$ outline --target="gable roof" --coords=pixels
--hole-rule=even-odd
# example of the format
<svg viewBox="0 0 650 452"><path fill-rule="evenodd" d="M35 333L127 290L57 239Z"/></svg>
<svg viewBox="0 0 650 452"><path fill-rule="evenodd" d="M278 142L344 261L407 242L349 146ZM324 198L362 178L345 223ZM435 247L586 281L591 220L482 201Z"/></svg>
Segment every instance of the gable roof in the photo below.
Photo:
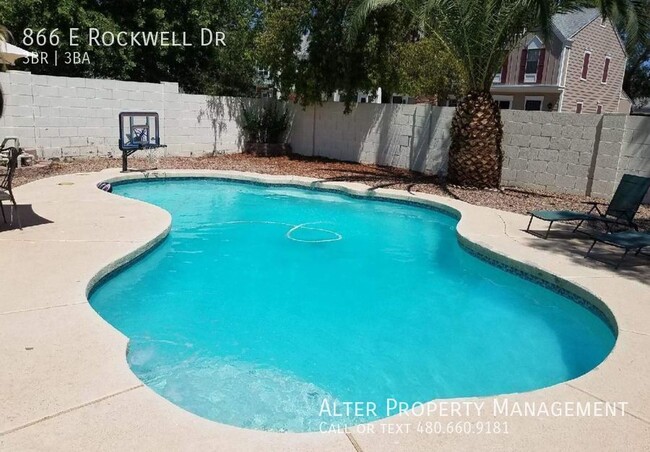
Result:
<svg viewBox="0 0 650 452"><path fill-rule="evenodd" d="M589 8L564 14L555 14L552 19L552 24L563 40L570 40L582 29L598 17L600 17L600 11L596 8Z"/></svg>

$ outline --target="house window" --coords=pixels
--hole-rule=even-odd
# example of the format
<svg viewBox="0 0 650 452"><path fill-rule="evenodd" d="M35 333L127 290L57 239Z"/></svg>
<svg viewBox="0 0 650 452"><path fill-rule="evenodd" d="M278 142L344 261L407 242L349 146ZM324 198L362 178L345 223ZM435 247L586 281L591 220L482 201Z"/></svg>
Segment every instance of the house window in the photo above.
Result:
<svg viewBox="0 0 650 452"><path fill-rule="evenodd" d="M596 113L598 114L602 114L602 105L600 104L597 105L597 109Z"/></svg>
<svg viewBox="0 0 650 452"><path fill-rule="evenodd" d="M588 75L589 64L590 58L590 52L585 52L583 62L581 77L582 80L586 80Z"/></svg>
<svg viewBox="0 0 650 452"><path fill-rule="evenodd" d="M531 111L541 111L544 98L540 96L525 96L524 110Z"/></svg>
<svg viewBox="0 0 650 452"><path fill-rule="evenodd" d="M493 97L495 101L496 101L499 108L500 109L510 109L512 108L513 96L505 96L497 95L493 96Z"/></svg>
<svg viewBox="0 0 650 452"><path fill-rule="evenodd" d="M576 113L579 114L582 112L583 104L583 102L577 102L576 109Z"/></svg>
<svg viewBox="0 0 650 452"><path fill-rule="evenodd" d="M609 68L611 58L606 56L603 69L602 79L601 81L604 85L607 81Z"/></svg>
<svg viewBox="0 0 650 452"><path fill-rule="evenodd" d="M526 59L524 81L526 83L533 83L537 82L537 76L540 57L541 49L529 49L526 53Z"/></svg>

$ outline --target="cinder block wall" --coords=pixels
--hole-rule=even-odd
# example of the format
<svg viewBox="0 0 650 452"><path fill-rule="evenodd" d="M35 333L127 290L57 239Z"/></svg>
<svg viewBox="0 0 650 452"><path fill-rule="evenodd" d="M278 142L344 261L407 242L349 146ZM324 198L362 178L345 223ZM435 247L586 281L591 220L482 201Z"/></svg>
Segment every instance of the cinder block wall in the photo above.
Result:
<svg viewBox="0 0 650 452"><path fill-rule="evenodd" d="M118 155L118 113L127 110L152 110L160 113L162 142L167 145L165 155L184 156L240 151L243 145L242 133L238 122L241 104L254 101L244 99L181 94L176 83L156 84L34 75L18 71L0 73L0 81L6 93L6 112L0 123L0 136L19 136L24 147L37 149L40 156L47 158L73 156ZM601 115L503 110L502 117L504 128L503 185L610 198L623 173L650 176L650 118L611 114ZM290 105L292 118L288 139L296 153L349 161L392 166L432 174L445 174L454 108L423 105L360 104L345 116L342 102L309 107Z"/></svg>
<svg viewBox="0 0 650 452"><path fill-rule="evenodd" d="M650 176L650 116L643 117L639 116L627 116L625 123L625 127L619 162L616 177L617 184L623 174L627 173L642 176ZM650 192L646 195L645 202L650 204Z"/></svg>
<svg viewBox="0 0 650 452"><path fill-rule="evenodd" d="M623 173L650 176L650 117L630 117L618 114L599 115L503 110L502 115L504 130L503 148L504 157L502 185L590 196L611 197ZM294 107L294 124L289 136L294 152L305 155L323 156L339 160L392 166L433 174L445 174L450 138L449 130L454 108L423 105L396 105L360 104L348 115L343 114L344 106L340 103L326 103L321 106L302 108Z"/></svg>
<svg viewBox="0 0 650 452"><path fill-rule="evenodd" d="M551 112L536 112L509 110L503 110L502 115L504 130L503 146L504 158L502 181L503 185L515 185L529 188L578 194L585 194L589 181L597 130L603 116L570 114Z"/></svg>
<svg viewBox="0 0 650 452"><path fill-rule="evenodd" d="M515 111L501 111L504 128L504 164L502 176L502 184L558 192L609 198L613 194L622 175L627 173L650 177L650 117L628 116L617 114L598 115ZM650 202L650 194L646 199Z"/></svg>
<svg viewBox="0 0 650 452"><path fill-rule="evenodd" d="M161 141L169 147L163 151L169 155L196 155L215 151L237 152L241 144L240 130L236 122L236 112L240 102L229 98L218 98L213 110L208 109L208 96L180 94L177 83L142 83L107 80L43 76L20 71L10 71L0 74L0 82L5 94L5 113L0 122L0 136L18 136L23 147L36 149L39 155L45 158L75 156L104 155L116 155L118 151L118 114L123 111L154 111L159 113L161 122ZM214 119L218 131L215 135L212 125Z"/></svg>
<svg viewBox="0 0 650 452"><path fill-rule="evenodd" d="M450 138L449 129L454 109L447 107L435 107L427 105L360 104L347 115L343 114L345 106L341 103L326 103L321 106L302 108L294 106L294 122L289 138L294 152L302 155L326 157L339 160L397 167L433 174L440 174L445 172Z"/></svg>

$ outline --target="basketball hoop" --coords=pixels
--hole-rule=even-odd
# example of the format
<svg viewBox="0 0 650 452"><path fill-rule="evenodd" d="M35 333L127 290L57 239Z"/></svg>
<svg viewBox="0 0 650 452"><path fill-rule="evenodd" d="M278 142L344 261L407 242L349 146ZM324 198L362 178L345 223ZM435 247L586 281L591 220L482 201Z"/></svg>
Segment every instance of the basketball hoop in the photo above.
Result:
<svg viewBox="0 0 650 452"><path fill-rule="evenodd" d="M160 136L159 117L156 112L123 112L119 114L119 147L122 152L123 165L122 166L122 172L128 172L128 157L140 150L145 150L146 152L144 156L149 168L137 170L142 171L157 169L160 161L160 157L162 153L161 149L167 146L160 144Z"/></svg>

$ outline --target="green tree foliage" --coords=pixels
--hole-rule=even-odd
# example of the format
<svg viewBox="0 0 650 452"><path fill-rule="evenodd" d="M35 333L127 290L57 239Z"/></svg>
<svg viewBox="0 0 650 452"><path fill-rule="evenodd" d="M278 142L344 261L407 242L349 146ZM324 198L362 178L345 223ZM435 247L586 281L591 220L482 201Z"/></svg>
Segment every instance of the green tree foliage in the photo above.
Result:
<svg viewBox="0 0 650 452"><path fill-rule="evenodd" d="M260 7L260 33L256 39L259 66L269 68L275 85L285 97L295 96L303 105L320 101L337 90L348 108L356 100L358 91L374 92L379 86L387 94L404 91L410 93L448 92L459 84L449 83L455 79L453 72L455 66L440 52L426 53L422 51L434 49L431 41L418 42L420 38L409 12L399 8L385 8L370 15L359 31L350 39L351 20L354 2L349 0L269 0Z"/></svg>
<svg viewBox="0 0 650 452"><path fill-rule="evenodd" d="M358 0L354 20L355 29L362 30L372 15L388 8L392 9L397 5L414 16L422 33L435 39L459 65L467 88L467 94L459 103L452 122L451 141L448 170L449 180L458 184L479 187L498 187L500 182L502 158L501 141L503 133L499 110L490 93L491 82L507 56L529 30L540 30L544 37L550 36L553 14L573 11L587 6L600 8L604 16L622 24L631 42L634 42L648 30L648 0L535 0Z"/></svg>
<svg viewBox="0 0 650 452"><path fill-rule="evenodd" d="M61 54L68 51L89 52L90 63L74 65L62 64L60 58L58 65L22 65L34 73L40 74L108 78L149 82L178 81L184 92L226 95L247 95L253 92L254 59L252 45L256 29L253 24L257 10L255 0L144 0L140 1L124 0L0 0L0 21L12 31L17 43L21 46L25 29L59 29L63 38L58 47L29 45L29 50L47 52L52 62L55 49ZM111 32L128 31L174 31L179 37L184 31L193 47L133 46L91 47L87 39L89 27ZM201 46L201 27L226 33L226 47ZM71 48L67 40L70 28L79 28L80 46Z"/></svg>
<svg viewBox="0 0 650 452"><path fill-rule="evenodd" d="M623 87L627 94L638 107L650 101L650 47L638 44L628 56L628 60Z"/></svg>
<svg viewBox="0 0 650 452"><path fill-rule="evenodd" d="M622 36L626 43L628 57L625 75L623 85L623 89L637 106L641 106L650 101L650 31L635 41L630 41L627 35L623 31Z"/></svg>
<svg viewBox="0 0 650 452"><path fill-rule="evenodd" d="M390 64L397 69L397 92L408 94L412 96L434 96L443 100L451 94L457 95L466 92L466 81L461 77L463 73L458 61L447 52L440 49L444 48L435 37L427 36L415 41L400 43Z"/></svg>

